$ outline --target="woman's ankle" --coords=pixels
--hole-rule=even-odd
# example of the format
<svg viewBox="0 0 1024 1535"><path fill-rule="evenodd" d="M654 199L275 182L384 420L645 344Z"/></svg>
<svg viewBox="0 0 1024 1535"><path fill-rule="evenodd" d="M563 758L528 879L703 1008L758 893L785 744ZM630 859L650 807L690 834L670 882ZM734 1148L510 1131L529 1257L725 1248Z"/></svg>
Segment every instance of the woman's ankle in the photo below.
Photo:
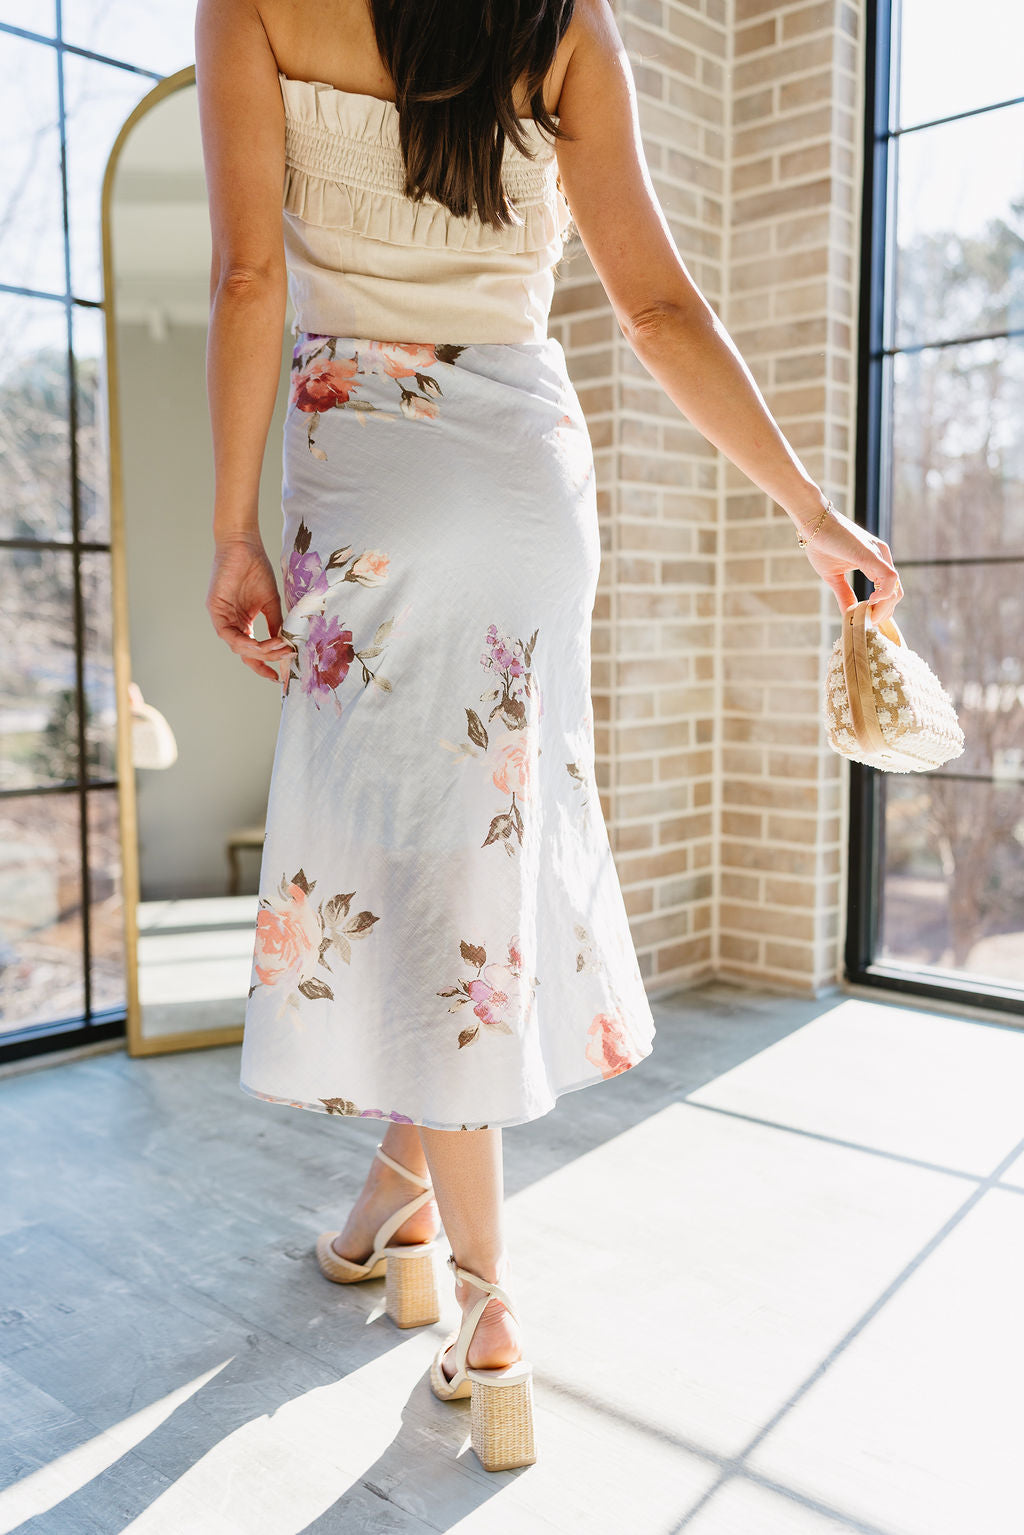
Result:
<svg viewBox="0 0 1024 1535"><path fill-rule="evenodd" d="M505 1248L496 1254L493 1250L469 1251L465 1259L453 1249L456 1265L483 1280L504 1286L511 1268L510 1256ZM478 1291L478 1286L470 1286L474 1291Z"/></svg>

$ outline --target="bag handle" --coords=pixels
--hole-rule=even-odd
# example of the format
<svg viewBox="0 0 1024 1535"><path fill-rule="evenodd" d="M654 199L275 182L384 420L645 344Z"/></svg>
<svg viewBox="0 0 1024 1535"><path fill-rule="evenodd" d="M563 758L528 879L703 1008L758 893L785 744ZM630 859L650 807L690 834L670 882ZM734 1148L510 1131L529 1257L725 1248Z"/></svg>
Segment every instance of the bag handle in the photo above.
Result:
<svg viewBox="0 0 1024 1535"><path fill-rule="evenodd" d="M861 750L870 753L887 750L887 744L878 720L872 685L866 637L866 624L870 603L867 598L846 609L843 615L843 667L854 735ZM882 632L890 635L901 646L904 642L894 621L890 618L877 625Z"/></svg>

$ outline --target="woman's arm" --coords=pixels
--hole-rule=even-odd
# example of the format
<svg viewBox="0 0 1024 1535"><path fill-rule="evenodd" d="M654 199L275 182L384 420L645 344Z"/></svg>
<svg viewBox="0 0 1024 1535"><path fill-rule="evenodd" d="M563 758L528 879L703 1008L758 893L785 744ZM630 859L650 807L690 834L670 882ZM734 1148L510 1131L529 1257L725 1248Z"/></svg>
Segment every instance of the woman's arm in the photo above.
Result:
<svg viewBox="0 0 1024 1535"><path fill-rule="evenodd" d="M577 40L570 58L559 103L560 125L577 137L558 144L559 172L577 227L624 334L634 352L688 419L798 522L821 512L825 500L774 421L749 371L724 328L693 281L677 249L650 178L641 140L632 72L607 0L576 0Z"/></svg>
<svg viewBox="0 0 1024 1535"><path fill-rule="evenodd" d="M559 172L574 221L622 330L636 356L693 425L788 513L797 528L809 532L829 503L784 436L729 335L693 281L677 249L650 178L641 140L632 70L607 0L578 0L570 30L576 33L559 101L560 125L576 137L557 143ZM806 550L810 561L845 609L856 600L843 572L859 568L874 582L873 617L887 617L902 593L888 546L833 509Z"/></svg>
<svg viewBox="0 0 1024 1535"><path fill-rule="evenodd" d="M205 604L216 632L256 675L281 683L276 665L290 661L291 649L277 637L283 619L276 574L260 539L258 517L260 474L280 378L287 290L282 213L284 166L284 112L275 58L252 0L198 0L195 29L197 87L212 236L211 307L206 360L206 379L212 431L215 480L213 531L216 552ZM253 637L253 621L262 612L270 633L265 641Z"/></svg>
<svg viewBox="0 0 1024 1535"><path fill-rule="evenodd" d="M195 24L197 90L212 235L211 306L206 359L206 378L212 431L215 480L214 541L258 537L258 497L261 469L280 379L287 292L282 213L284 166L284 114L276 60L252 0L198 0Z"/></svg>

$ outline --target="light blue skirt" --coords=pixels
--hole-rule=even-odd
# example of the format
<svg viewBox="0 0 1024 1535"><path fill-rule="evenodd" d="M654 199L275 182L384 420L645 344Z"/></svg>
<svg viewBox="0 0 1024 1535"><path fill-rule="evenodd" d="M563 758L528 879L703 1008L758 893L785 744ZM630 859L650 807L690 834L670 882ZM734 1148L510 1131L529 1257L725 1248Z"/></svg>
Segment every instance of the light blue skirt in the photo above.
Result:
<svg viewBox="0 0 1024 1535"><path fill-rule="evenodd" d="M295 346L284 439L282 578L285 633L295 647L290 669L282 663L282 707L269 795L240 1086L257 1097L326 1113L387 1119L455 1130L513 1125L547 1114L561 1094L621 1074L651 1053L654 1029L595 784L590 631L601 558L591 438L558 341L423 346L303 333Z"/></svg>

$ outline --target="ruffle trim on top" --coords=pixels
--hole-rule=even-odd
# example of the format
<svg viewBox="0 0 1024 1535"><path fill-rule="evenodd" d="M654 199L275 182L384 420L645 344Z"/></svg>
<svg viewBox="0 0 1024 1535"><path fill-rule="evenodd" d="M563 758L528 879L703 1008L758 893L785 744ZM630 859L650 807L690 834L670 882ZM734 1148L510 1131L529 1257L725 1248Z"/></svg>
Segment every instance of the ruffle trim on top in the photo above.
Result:
<svg viewBox="0 0 1024 1535"><path fill-rule="evenodd" d="M286 213L316 226L345 229L389 243L466 250L502 249L514 254L548 250L554 259L559 254L572 218L568 204L557 185L555 150L532 119L522 119L529 140L536 140L538 157L534 162L506 142L502 181L522 223L497 230L474 215L460 218L430 195L418 201L404 194L405 173L395 103L359 93L342 92L322 83L290 80L280 75L286 113L283 206Z"/></svg>

